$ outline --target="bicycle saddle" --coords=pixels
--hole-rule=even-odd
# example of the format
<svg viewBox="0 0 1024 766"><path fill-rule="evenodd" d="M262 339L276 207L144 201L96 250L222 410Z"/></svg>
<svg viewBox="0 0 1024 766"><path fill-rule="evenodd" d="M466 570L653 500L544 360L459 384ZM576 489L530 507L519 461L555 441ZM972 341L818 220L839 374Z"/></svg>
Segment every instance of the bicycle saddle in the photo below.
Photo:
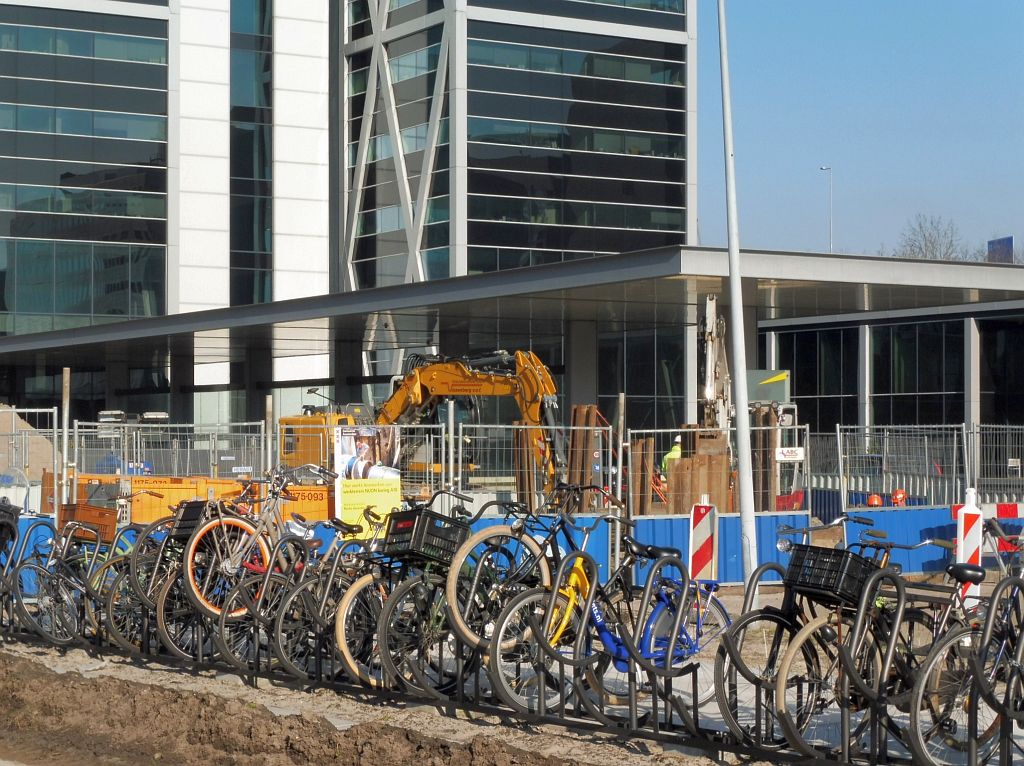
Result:
<svg viewBox="0 0 1024 766"><path fill-rule="evenodd" d="M984 581L986 574L985 570L981 567L977 565L964 563L955 563L947 566L945 572L959 583L979 584Z"/></svg>
<svg viewBox="0 0 1024 766"><path fill-rule="evenodd" d="M654 546L641 543L628 535L624 535L621 539L631 554L639 558L654 559L670 556L682 557L680 551L675 548Z"/></svg>
<svg viewBox="0 0 1024 766"><path fill-rule="evenodd" d="M363 526L356 524L350 524L338 519L333 519L329 521L331 525L344 536L359 534L363 531Z"/></svg>

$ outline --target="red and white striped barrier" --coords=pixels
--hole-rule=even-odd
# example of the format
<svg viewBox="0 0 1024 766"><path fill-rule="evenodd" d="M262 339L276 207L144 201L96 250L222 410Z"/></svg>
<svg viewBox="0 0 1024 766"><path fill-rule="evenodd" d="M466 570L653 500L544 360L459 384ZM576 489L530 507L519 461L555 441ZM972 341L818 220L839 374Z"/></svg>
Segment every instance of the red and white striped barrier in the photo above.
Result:
<svg viewBox="0 0 1024 766"><path fill-rule="evenodd" d="M707 503L693 506L691 510L691 527L689 539L689 572L692 579L717 579L717 538L715 532L717 528L717 510L715 506Z"/></svg>
<svg viewBox="0 0 1024 766"><path fill-rule="evenodd" d="M957 525L957 538L956 559L958 563L965 563L981 566L983 540L984 512L974 504L974 489L967 489L967 503L959 507L956 513ZM977 602L981 595L981 584L964 583L961 587L961 595L969 605Z"/></svg>
<svg viewBox="0 0 1024 766"><path fill-rule="evenodd" d="M983 518L1012 519L1024 519L1024 503L984 503L976 506L981 510ZM953 518L957 520L961 509L965 507L964 504L954 504L951 509ZM1000 540L999 544L999 552L1008 552L1016 549Z"/></svg>

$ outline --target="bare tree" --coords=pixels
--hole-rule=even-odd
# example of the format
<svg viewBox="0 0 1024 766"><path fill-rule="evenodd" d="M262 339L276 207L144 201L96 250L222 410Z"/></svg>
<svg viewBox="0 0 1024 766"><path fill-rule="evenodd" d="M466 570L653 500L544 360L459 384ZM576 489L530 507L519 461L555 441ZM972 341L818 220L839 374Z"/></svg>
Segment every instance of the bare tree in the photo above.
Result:
<svg viewBox="0 0 1024 766"><path fill-rule="evenodd" d="M894 257L935 260L973 260L972 255L962 242L956 224L940 216L929 216L919 213L903 228L899 245L892 254Z"/></svg>

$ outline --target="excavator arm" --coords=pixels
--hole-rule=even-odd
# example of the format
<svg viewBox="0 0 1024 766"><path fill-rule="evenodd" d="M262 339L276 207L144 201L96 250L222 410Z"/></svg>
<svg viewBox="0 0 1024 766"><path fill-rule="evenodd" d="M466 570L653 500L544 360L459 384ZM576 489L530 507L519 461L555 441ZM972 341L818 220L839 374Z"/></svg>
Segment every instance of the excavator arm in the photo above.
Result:
<svg viewBox="0 0 1024 766"><path fill-rule="evenodd" d="M564 464L562 446L547 435L555 433L552 411L556 405L556 389L549 370L532 351L517 351L513 356L501 351L490 357L475 359L447 359L425 360L423 364L410 369L396 386L394 391L378 410L376 419L378 424L401 424L416 423L435 410L440 401L456 397L511 397L516 402L522 420L527 426L529 439L537 462L544 472L546 488L553 487Z"/></svg>

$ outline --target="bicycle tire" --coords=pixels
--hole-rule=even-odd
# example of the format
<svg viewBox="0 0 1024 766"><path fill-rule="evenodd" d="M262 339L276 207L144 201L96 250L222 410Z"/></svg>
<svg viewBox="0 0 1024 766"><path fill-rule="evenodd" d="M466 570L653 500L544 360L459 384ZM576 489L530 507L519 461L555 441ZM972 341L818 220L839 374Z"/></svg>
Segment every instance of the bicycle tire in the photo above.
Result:
<svg viewBox="0 0 1024 766"><path fill-rule="evenodd" d="M150 523L140 533L135 545L132 550L129 566L130 572L130 582L142 604L152 611L156 608L155 595L158 586L163 580L169 570L180 563L170 550L176 545L165 536L175 521L173 516L167 516ZM164 533L164 538L158 538L159 533Z"/></svg>
<svg viewBox="0 0 1024 766"><path fill-rule="evenodd" d="M337 574L329 583L324 575L298 584L287 593L274 622L273 634L274 650L283 669L298 679L304 681L335 677L341 672L340 655L336 647L334 619L341 599L351 584L351 578Z"/></svg>
<svg viewBox="0 0 1024 766"><path fill-rule="evenodd" d="M213 638L218 650L218 656L240 671L246 672L259 669L273 672L279 664L272 645L272 629L273 621L284 595L293 583L285 576L278 573L271 573L268 579L264 574L252 574L244 578L235 585L224 603Z"/></svg>
<svg viewBox="0 0 1024 766"><path fill-rule="evenodd" d="M408 692L444 701L456 694L462 684L478 667L477 654L462 658L461 665L457 653L461 648L450 627L445 606L445 577L437 574L425 574L405 581L394 588L384 605L378 623L381 662L391 682L403 685Z"/></svg>
<svg viewBox="0 0 1024 766"><path fill-rule="evenodd" d="M979 648L982 630L963 625L948 633L936 643L923 663L911 696L909 743L915 762L932 766L956 766L968 764L967 722L968 697L972 693L973 675L968 664L968 657ZM978 706L978 763L987 763L997 745L1001 716L978 695L974 695ZM1002 638L997 634L993 636L997 649ZM989 666L994 669L1000 665L998 659Z"/></svg>
<svg viewBox="0 0 1024 766"><path fill-rule="evenodd" d="M270 565L270 551L264 538L256 535L256 528L249 520L234 516L208 519L194 531L185 546L182 569L186 594L197 610L212 620L218 619L223 604L231 590L248 572L241 564L249 563L261 571ZM234 568L226 568L225 563L230 555L240 548L247 559Z"/></svg>
<svg viewBox="0 0 1024 766"><path fill-rule="evenodd" d="M61 577L39 564L27 562L18 566L12 576L16 607L21 625L55 646L70 646L80 639L80 623L77 602L73 594L62 581Z"/></svg>
<svg viewBox="0 0 1024 766"><path fill-rule="evenodd" d="M169 573L157 591L155 616L158 637L167 652L177 659L188 660L195 662L202 660L213 661L215 654L215 648L211 636L212 627L206 617L195 608L187 593L182 570L178 568Z"/></svg>
<svg viewBox="0 0 1024 766"><path fill-rule="evenodd" d="M556 714L566 706L573 694L572 668L562 666L541 649L533 625L545 626L553 592L543 588L533 588L513 596L498 617L488 650L487 671L494 694L509 707L520 714L539 714L542 700L545 713ZM562 616L570 607L566 596L560 593L555 595L555 613L551 618L559 627L558 650L564 650L570 656L581 622L579 611L572 608L564 624Z"/></svg>
<svg viewBox="0 0 1024 766"><path fill-rule="evenodd" d="M697 693L697 703L702 706L710 702L715 695L715 664L721 637L731 624L727 611L718 599L709 593L701 597L706 600L701 621L701 636L698 632L696 602L689 609L682 626L685 633L684 641L689 641L688 646L695 650L673 660L672 665L696 663ZM649 655L655 654L657 650L656 644L667 645L670 639L669 635L675 620L675 613L667 609L661 612L651 628L651 645L646 647ZM693 703L693 687L689 676L682 676L673 691L690 707Z"/></svg>
<svg viewBox="0 0 1024 766"><path fill-rule="evenodd" d="M445 593L449 609L449 622L458 639L471 648L485 648L488 643L487 626L493 626L493 620L509 600L497 591L501 586L499 570L492 568L487 577L481 576L478 589L482 589L481 598L476 598L468 585L474 578L474 568L485 565L499 556L505 561L521 566L520 554L532 557L536 563L536 580L523 583L517 592L537 585L550 588L552 580L550 564L537 541L524 532L517 534L509 524L484 529L470 536L459 548L454 555L446 578ZM475 550L482 544L487 555L483 556ZM511 545L497 544L500 540L509 540Z"/></svg>
<svg viewBox="0 0 1024 766"><path fill-rule="evenodd" d="M354 581L339 603L335 624L335 638L343 668L353 681L378 689L388 688L387 680L379 659L380 651L377 634L377 627L384 600L379 588L387 586L372 574L366 574Z"/></svg>
<svg viewBox="0 0 1024 766"><path fill-rule="evenodd" d="M95 634L105 625L104 614L109 589L113 584L120 572L127 569L129 560L129 555L119 555L108 559L98 566L94 572L88 576L85 582L84 602L85 628Z"/></svg>
<svg viewBox="0 0 1024 766"><path fill-rule="evenodd" d="M131 653L155 653L159 647L159 641L156 631L156 626L150 612L140 600L132 584L130 571L122 571L110 587L104 609L104 623L108 637L118 648ZM145 648L143 644L148 627L149 644Z"/></svg>
<svg viewBox="0 0 1024 766"><path fill-rule="evenodd" d="M722 719L737 742L746 745L754 745L770 751L780 750L788 745L775 715L773 701L776 678L780 661L798 632L798 626L781 612L771 609L761 609L748 612L738 617L726 632L752 673L760 680L760 699L758 699L758 687L739 672L724 646L720 646L715 659L715 694Z"/></svg>
<svg viewBox="0 0 1024 766"><path fill-rule="evenodd" d="M844 670L838 658L837 641L832 637L839 633L839 641L845 641L854 618L846 613L826 613L808 622L794 638L780 664L776 679L775 706L780 725L792 748L808 758L834 759L841 742L841 712L844 707L850 712L850 751L867 750L859 738L867 731L871 714L870 706L851 687L850 700L841 699ZM855 659L859 671L869 687L875 686L881 660L879 647L869 629L859 654Z"/></svg>

